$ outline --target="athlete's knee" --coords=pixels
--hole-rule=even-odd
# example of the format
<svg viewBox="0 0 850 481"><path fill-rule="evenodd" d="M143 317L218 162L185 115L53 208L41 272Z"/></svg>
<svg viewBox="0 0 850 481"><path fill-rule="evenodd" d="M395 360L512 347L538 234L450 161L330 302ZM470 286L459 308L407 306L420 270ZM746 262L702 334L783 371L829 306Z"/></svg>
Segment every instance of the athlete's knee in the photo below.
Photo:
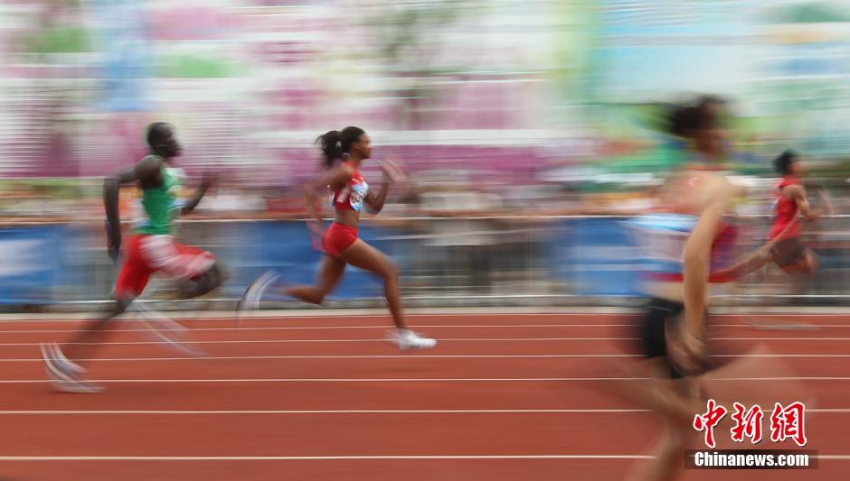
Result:
<svg viewBox="0 0 850 481"><path fill-rule="evenodd" d="M392 281L398 281L400 273L398 266L391 260L387 259L383 268L382 274L385 280Z"/></svg>

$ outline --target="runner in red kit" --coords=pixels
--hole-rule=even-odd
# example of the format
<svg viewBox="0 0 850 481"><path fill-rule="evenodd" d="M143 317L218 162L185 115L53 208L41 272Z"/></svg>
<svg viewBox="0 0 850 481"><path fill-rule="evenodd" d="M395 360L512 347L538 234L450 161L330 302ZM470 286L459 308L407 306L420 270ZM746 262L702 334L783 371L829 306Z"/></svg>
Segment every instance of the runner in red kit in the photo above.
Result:
<svg viewBox="0 0 850 481"><path fill-rule="evenodd" d="M738 278L756 270L769 263L774 263L788 274L812 274L818 269L818 257L801 239L803 222L814 222L824 215L831 215L833 211L829 198L822 192L822 199L826 209L822 211L811 208L802 180L806 171L805 165L797 154L787 150L774 160L775 168L783 175L777 186L773 203L774 220L768 236L767 244L752 254L725 270L722 274L731 277Z"/></svg>
<svg viewBox="0 0 850 481"><path fill-rule="evenodd" d="M371 190L360 170L362 162L372 156L371 138L359 127L347 127L341 131L331 131L319 137L317 141L321 148L325 170L320 176L305 186L307 204L315 220L309 224L316 245L322 247L324 257L316 285L295 286L283 290L285 295L313 304L321 304L338 283L349 264L380 276L384 281L386 301L396 326L392 339L402 350L433 348L437 341L422 336L408 329L402 307L398 269L388 257L359 238L358 233L361 210L365 203L375 214L382 210L388 195L390 183L404 176L392 162L382 162L384 178L379 191L375 192ZM258 307L264 292L272 287L278 276L268 272L258 277L247 289L240 303L240 310ZM329 188L332 193L332 203L336 219L323 234L321 212L317 205L317 194Z"/></svg>
<svg viewBox="0 0 850 481"><path fill-rule="evenodd" d="M775 219L769 235L769 241L768 245L772 260L787 273L813 273L817 268L817 258L813 251L801 241L802 222L799 217L801 213L806 222L816 221L824 213L811 209L805 190L801 180L806 170L802 161L794 152L786 151L776 159L775 164L777 169L783 176L777 188L774 211Z"/></svg>

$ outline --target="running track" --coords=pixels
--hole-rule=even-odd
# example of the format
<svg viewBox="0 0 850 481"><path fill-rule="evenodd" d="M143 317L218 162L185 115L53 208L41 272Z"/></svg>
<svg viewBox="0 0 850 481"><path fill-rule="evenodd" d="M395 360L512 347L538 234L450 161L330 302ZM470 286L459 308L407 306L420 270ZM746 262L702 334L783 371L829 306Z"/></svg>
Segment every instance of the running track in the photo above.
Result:
<svg viewBox="0 0 850 481"><path fill-rule="evenodd" d="M195 341L210 357L190 360L157 344L131 322L100 351L90 370L108 389L100 395L56 394L44 381L37 343L64 339L80 324L70 321L0 322L0 480L160 480L311 480L381 481L622 480L637 461L646 457L659 429L653 416L604 390L613 383L644 383L618 375L607 367L612 360L629 360L622 347L631 336L630 316L602 314L411 315L414 327L441 340L437 350L404 355L383 340L389 321L385 316L367 316L251 319L239 330L227 319L185 321ZM762 480L844 480L850 475L850 316L818 315L804 317L819 331L758 331L732 315L715 317L717 343L727 347L726 359L762 343L771 351L752 360L761 366L713 384L720 389L757 391L763 397L779 393L817 401L807 420L808 447L820 451L820 469L803 471L688 471L685 479ZM716 431L717 438L729 440L727 426ZM772 371L775 361L791 369Z"/></svg>

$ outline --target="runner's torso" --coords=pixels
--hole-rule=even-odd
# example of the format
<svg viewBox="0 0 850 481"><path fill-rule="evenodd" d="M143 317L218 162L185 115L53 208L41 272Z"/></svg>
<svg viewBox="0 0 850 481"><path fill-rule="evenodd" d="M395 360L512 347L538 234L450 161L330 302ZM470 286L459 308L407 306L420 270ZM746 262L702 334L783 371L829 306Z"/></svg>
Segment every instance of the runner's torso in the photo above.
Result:
<svg viewBox="0 0 850 481"><path fill-rule="evenodd" d="M181 205L176 196L182 184L174 169L169 168L161 158L157 157L161 163L162 185L152 188L146 188L142 190L142 206L146 219L136 227L136 233L146 235L174 235L174 223L179 214Z"/></svg>
<svg viewBox="0 0 850 481"><path fill-rule="evenodd" d="M344 166L351 170L352 174L351 180L347 184L341 188L334 190L332 194L331 203L335 211L335 217L337 222L357 228L359 221L359 214L361 211L369 190L369 186L361 172L355 166L350 163L343 163Z"/></svg>
<svg viewBox="0 0 850 481"><path fill-rule="evenodd" d="M773 206L774 221L769 234L769 240L775 239L781 235L782 239L796 237L800 235L802 227L801 223L796 222L798 214L798 208L795 198L784 195L783 189L788 186L801 184L798 178L785 177L778 183ZM790 223L796 224L789 228Z"/></svg>
<svg viewBox="0 0 850 481"><path fill-rule="evenodd" d="M684 261L684 250L686 243L702 214L720 196L734 198L738 191L724 177L711 168L690 168L677 173L671 181L664 201L671 213L637 217L627 222L634 244L638 249L638 257L642 265L641 289L645 294L663 299L679 302L683 299ZM710 273L731 263L733 259L737 230L734 226L724 222L712 245ZM709 276L709 282L722 282L719 278Z"/></svg>

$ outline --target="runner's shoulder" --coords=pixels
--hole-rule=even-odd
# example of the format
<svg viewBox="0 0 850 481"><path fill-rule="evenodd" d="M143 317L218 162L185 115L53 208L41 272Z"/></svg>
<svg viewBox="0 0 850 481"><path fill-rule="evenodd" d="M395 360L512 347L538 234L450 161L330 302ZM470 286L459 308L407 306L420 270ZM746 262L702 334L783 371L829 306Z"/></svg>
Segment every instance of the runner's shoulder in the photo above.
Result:
<svg viewBox="0 0 850 481"><path fill-rule="evenodd" d="M150 155L143 158L136 164L135 169L138 178L143 181L148 180L152 180L158 178L160 172L162 167L162 158L155 155Z"/></svg>

